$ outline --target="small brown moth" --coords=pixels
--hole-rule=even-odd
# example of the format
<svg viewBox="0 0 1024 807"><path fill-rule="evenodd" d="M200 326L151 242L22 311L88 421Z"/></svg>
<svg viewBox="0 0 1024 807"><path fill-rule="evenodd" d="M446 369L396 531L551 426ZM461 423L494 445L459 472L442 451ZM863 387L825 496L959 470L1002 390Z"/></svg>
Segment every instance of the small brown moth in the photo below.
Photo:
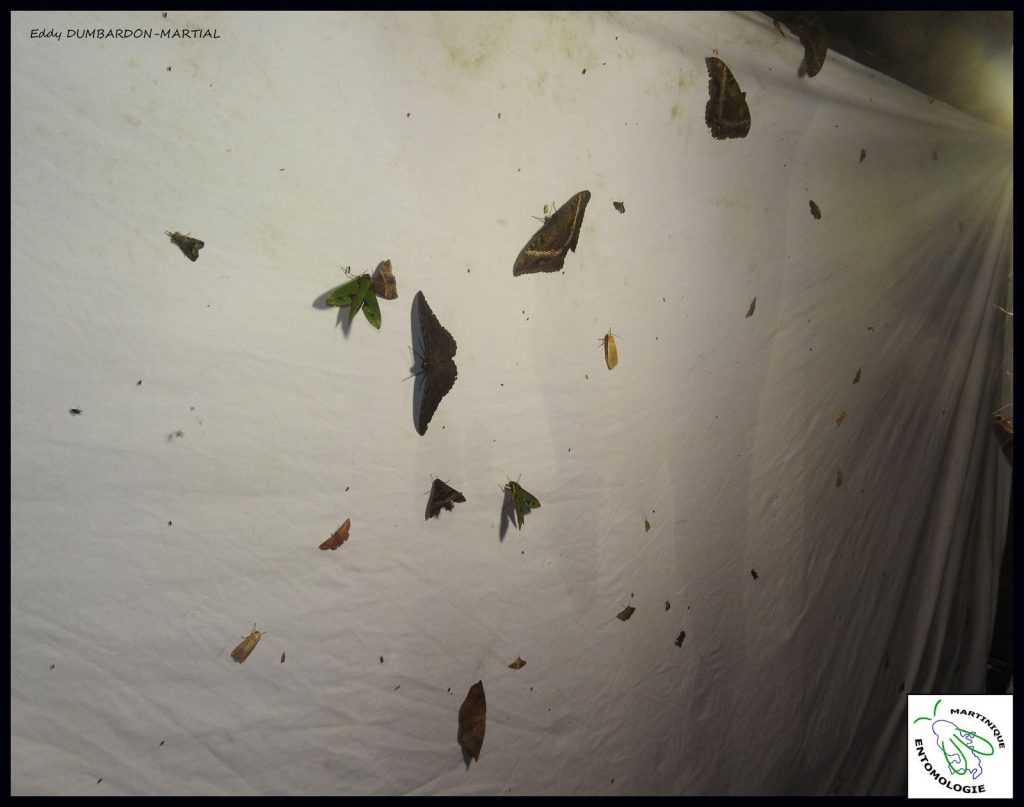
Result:
<svg viewBox="0 0 1024 807"><path fill-rule="evenodd" d="M866 150L867 149L862 148L860 152L859 158L859 162L861 163L865 160L867 155Z"/></svg>
<svg viewBox="0 0 1024 807"><path fill-rule="evenodd" d="M840 487L843 481L843 472L837 469L836 476L836 480L835 484L837 488Z"/></svg>
<svg viewBox="0 0 1024 807"><path fill-rule="evenodd" d="M77 408L72 408L68 410L70 411L69 412L72 416L76 416L82 414L82 410Z"/></svg>
<svg viewBox="0 0 1024 807"><path fill-rule="evenodd" d="M838 415L836 419L836 423L837 427L841 426L842 422L846 419L847 414L846 411L841 411L839 415Z"/></svg>
<svg viewBox="0 0 1024 807"><path fill-rule="evenodd" d="M165 234L169 236L171 241L176 244L189 259L194 262L198 259L200 249L204 247L204 242L198 239L176 232L165 231Z"/></svg>
<svg viewBox="0 0 1024 807"><path fill-rule="evenodd" d="M239 663L243 663L250 655L262 637L263 632L256 630L255 623L252 632L239 643L234 649L231 654L232 659Z"/></svg>
<svg viewBox="0 0 1024 807"><path fill-rule="evenodd" d="M666 611L670 610L671 606L669 601L667 600L666 599L665 605L665 609Z"/></svg>
<svg viewBox="0 0 1024 807"><path fill-rule="evenodd" d="M511 669L518 670L525 666L527 662L520 657L518 655L517 658L507 665Z"/></svg>
<svg viewBox="0 0 1024 807"><path fill-rule="evenodd" d="M861 376L861 372L862 368L858 368L852 383L855 384L859 383Z"/></svg>
<svg viewBox="0 0 1024 807"><path fill-rule="evenodd" d="M559 271L563 267L567 254L570 250L575 252L586 207L592 194L586 190L577 193L551 215L522 249L513 266L513 276L530 273Z"/></svg>
<svg viewBox="0 0 1024 807"><path fill-rule="evenodd" d="M625 214L625 204L621 201L613 201L613 207L621 214Z"/></svg>
<svg viewBox="0 0 1024 807"><path fill-rule="evenodd" d="M705 111L706 123L715 139L744 138L749 132L751 122L750 111L743 93L728 67L722 60L708 56L705 60L710 79L709 84L709 99Z"/></svg>
<svg viewBox="0 0 1024 807"><path fill-rule="evenodd" d="M686 636L685 631L681 631L676 640L675 639L675 644L677 647L681 647Z"/></svg>
<svg viewBox="0 0 1024 807"><path fill-rule="evenodd" d="M628 621L636 610L634 606L626 606L621 612L616 615L619 620L624 621Z"/></svg>
<svg viewBox="0 0 1024 807"><path fill-rule="evenodd" d="M284 652L282 652L280 660L280 663L284 663L286 658L286 653Z"/></svg>
<svg viewBox="0 0 1024 807"><path fill-rule="evenodd" d="M756 296L755 296L749 306L748 311L745 316L747 318L751 317L755 313L756 300Z"/></svg>
<svg viewBox="0 0 1024 807"><path fill-rule="evenodd" d="M350 523L350 519L346 519L344 523L327 539L319 546L319 550L337 550L349 537Z"/></svg>
<svg viewBox="0 0 1024 807"><path fill-rule="evenodd" d="M759 576L755 569L751 569L751 573L752 577L755 581L757 580Z"/></svg>
<svg viewBox="0 0 1024 807"><path fill-rule="evenodd" d="M607 367L610 371L615 368L618 362L617 349L614 337L616 337L609 328L609 332L599 340L603 347Z"/></svg>
<svg viewBox="0 0 1024 807"><path fill-rule="evenodd" d="M470 689L459 711L459 742L467 756L478 761L484 738L486 719L486 701L482 681L478 681Z"/></svg>
<svg viewBox="0 0 1024 807"><path fill-rule="evenodd" d="M816 220L821 219L821 212L819 207L813 200L809 200L809 205L811 214Z"/></svg>
<svg viewBox="0 0 1024 807"><path fill-rule="evenodd" d="M374 273L373 278L373 284L376 294L388 300L397 299L397 283L392 269L391 260L385 260L379 264Z"/></svg>

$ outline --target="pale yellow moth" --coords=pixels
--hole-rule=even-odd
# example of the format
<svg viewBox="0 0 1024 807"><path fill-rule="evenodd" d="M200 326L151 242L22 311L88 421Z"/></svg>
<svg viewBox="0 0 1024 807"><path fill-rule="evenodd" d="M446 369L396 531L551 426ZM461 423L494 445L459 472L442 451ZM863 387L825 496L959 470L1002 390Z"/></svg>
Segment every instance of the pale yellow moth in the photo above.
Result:
<svg viewBox="0 0 1024 807"><path fill-rule="evenodd" d="M232 659L239 663L243 663L250 655L262 637L263 632L256 630L255 623L252 632L239 643L234 649L231 654Z"/></svg>

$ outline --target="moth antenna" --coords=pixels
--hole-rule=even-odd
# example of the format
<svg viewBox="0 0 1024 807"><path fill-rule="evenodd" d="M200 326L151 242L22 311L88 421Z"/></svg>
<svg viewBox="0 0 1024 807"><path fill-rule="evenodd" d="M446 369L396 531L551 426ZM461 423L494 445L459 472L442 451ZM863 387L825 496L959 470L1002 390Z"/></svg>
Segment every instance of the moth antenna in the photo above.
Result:
<svg viewBox="0 0 1024 807"><path fill-rule="evenodd" d="M995 307L1004 313L1011 317L1013 316L1013 311L1009 311L1002 307L998 305L995 305Z"/></svg>
<svg viewBox="0 0 1024 807"><path fill-rule="evenodd" d="M994 416L998 414L1000 412L1014 405L1011 403L1009 403L990 413Z"/></svg>

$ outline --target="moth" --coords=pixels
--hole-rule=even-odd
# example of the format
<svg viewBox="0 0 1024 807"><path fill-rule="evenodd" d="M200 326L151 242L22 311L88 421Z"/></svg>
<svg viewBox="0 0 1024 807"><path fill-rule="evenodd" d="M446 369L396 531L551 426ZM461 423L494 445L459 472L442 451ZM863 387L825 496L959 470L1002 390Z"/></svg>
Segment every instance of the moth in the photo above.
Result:
<svg viewBox="0 0 1024 807"><path fill-rule="evenodd" d="M621 214L625 214L625 206L623 202L619 201L613 201L613 207Z"/></svg>
<svg viewBox="0 0 1024 807"><path fill-rule="evenodd" d="M559 271L563 267L568 251L575 252L586 207L591 197L588 189L577 193L551 215L521 250L513 266L513 276L531 273Z"/></svg>
<svg viewBox="0 0 1024 807"><path fill-rule="evenodd" d="M442 508L449 511L453 510L455 503L463 503L467 500L462 493L448 485L439 479L434 479L428 499L425 520L429 520L430 517L438 517Z"/></svg>
<svg viewBox="0 0 1024 807"><path fill-rule="evenodd" d="M418 315L419 334L423 345L423 356L421 364L421 372L423 381L422 398L416 423L417 432L421 435L425 434L429 423L437 409L441 400L452 388L457 377L457 367L454 361L457 345L453 337L439 322L425 299L422 291L418 291L414 297L413 306Z"/></svg>
<svg viewBox="0 0 1024 807"><path fill-rule="evenodd" d="M169 236L171 241L178 246L181 250L191 261L195 262L199 256L199 250L203 248L205 244L200 240L178 232L165 231L165 234Z"/></svg>
<svg viewBox="0 0 1024 807"><path fill-rule="evenodd" d="M675 644L677 647L681 647L686 636L685 631L681 631L676 640L675 639Z"/></svg>
<svg viewBox="0 0 1024 807"><path fill-rule="evenodd" d="M821 212L819 207L813 200L809 200L809 204L811 215L817 220L821 219Z"/></svg>
<svg viewBox="0 0 1024 807"><path fill-rule="evenodd" d="M520 657L518 655L517 658L507 665L511 669L518 670L525 666L527 662Z"/></svg>
<svg viewBox="0 0 1024 807"><path fill-rule="evenodd" d="M861 376L861 372L862 368L858 368L852 383L855 384L859 383Z"/></svg>
<svg viewBox="0 0 1024 807"><path fill-rule="evenodd" d="M665 606L665 611L666 611L670 610L671 606L669 601L667 600L666 599Z"/></svg>
<svg viewBox="0 0 1024 807"><path fill-rule="evenodd" d="M319 550L336 550L349 538L350 524L350 519L346 519L344 523L327 539L319 546Z"/></svg>
<svg viewBox="0 0 1024 807"><path fill-rule="evenodd" d="M256 630L254 623L252 632L239 643L234 649L231 654L232 659L239 663L243 663L253 651L262 637L263 632Z"/></svg>
<svg viewBox="0 0 1024 807"><path fill-rule="evenodd" d="M82 414L82 410L77 408L72 408L68 410L69 412L72 416L76 416Z"/></svg>
<svg viewBox="0 0 1024 807"><path fill-rule="evenodd" d="M478 761L484 738L486 718L486 701L482 681L478 681L470 689L459 711L459 742L467 756Z"/></svg>
<svg viewBox="0 0 1024 807"><path fill-rule="evenodd" d="M378 302L370 274L365 273L354 278L336 289L327 296L325 301L326 305L336 307L350 306L349 318L351 322L361 308L365 316L372 326L378 329L381 327L381 316Z"/></svg>
<svg viewBox="0 0 1024 807"><path fill-rule="evenodd" d="M794 24L789 26L798 37L805 50L804 57L799 70L800 75L806 75L811 78L819 73L822 67L828 51L827 33L818 14L811 12L801 12L796 18Z"/></svg>
<svg viewBox="0 0 1024 807"><path fill-rule="evenodd" d="M634 606L626 606L621 612L617 614L617 618L622 621L628 621L636 610Z"/></svg>
<svg viewBox="0 0 1024 807"><path fill-rule="evenodd" d="M861 163L865 160L867 155L866 151L863 147L860 151L859 159L859 163Z"/></svg>
<svg viewBox="0 0 1024 807"><path fill-rule="evenodd" d="M617 349L614 337L616 337L609 328L609 332L599 340L603 346L606 364L609 370L614 369L618 362Z"/></svg>
<svg viewBox="0 0 1024 807"><path fill-rule="evenodd" d="M644 526L645 532L649 532L651 528L649 521L645 516L644 521Z"/></svg>
<svg viewBox="0 0 1024 807"><path fill-rule="evenodd" d="M842 422L846 419L847 414L845 411L841 411L839 415L838 415L836 419L836 423L837 427L841 426Z"/></svg>
<svg viewBox="0 0 1024 807"><path fill-rule="evenodd" d="M286 658L286 653L284 652L282 652L280 659L280 663L284 663Z"/></svg>
<svg viewBox="0 0 1024 807"><path fill-rule="evenodd" d="M397 283L395 278L390 260L385 260L379 264L373 276L373 284L376 294L388 300L392 300L397 298Z"/></svg>
<svg viewBox="0 0 1024 807"><path fill-rule="evenodd" d="M748 311L745 316L745 318L749 318L753 315L755 311L756 301L756 296L755 296L749 306Z"/></svg>
<svg viewBox="0 0 1024 807"><path fill-rule="evenodd" d="M836 475L836 480L835 484L837 488L840 487L843 481L843 473L841 470L837 470Z"/></svg>
<svg viewBox="0 0 1024 807"><path fill-rule="evenodd" d="M707 57L705 60L710 79L709 84L709 100L706 106L705 115L706 123L715 139L742 138L748 134L751 122L750 113L745 97L732 73L723 61L715 57Z"/></svg>
<svg viewBox="0 0 1024 807"><path fill-rule="evenodd" d="M751 569L751 574L752 578L756 581L757 580L759 576L755 569Z"/></svg>
<svg viewBox="0 0 1024 807"><path fill-rule="evenodd" d="M524 521L525 512L533 509L537 509L541 507L539 500L532 494L522 488L519 483L510 480L504 489L510 493L517 524L517 529L521 529Z"/></svg>

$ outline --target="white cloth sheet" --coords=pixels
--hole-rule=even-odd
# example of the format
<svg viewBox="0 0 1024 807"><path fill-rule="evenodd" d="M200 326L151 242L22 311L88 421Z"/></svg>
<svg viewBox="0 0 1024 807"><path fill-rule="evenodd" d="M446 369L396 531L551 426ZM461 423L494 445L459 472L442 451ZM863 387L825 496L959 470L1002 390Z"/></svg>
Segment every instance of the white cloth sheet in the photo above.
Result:
<svg viewBox="0 0 1024 807"><path fill-rule="evenodd" d="M760 15L729 13L19 13L12 15L11 533L12 794L903 794L906 780L905 692L983 691L1011 476L989 426L993 411L1012 412L1012 306L1012 157L1011 136L832 53L815 79L797 76L803 48ZM422 437L414 431L410 304L419 289L457 342L458 379ZM592 191L577 249L559 274L512 277L512 264L549 204ZM709 85L704 59L718 51L746 94L753 121L747 138L715 142L703 120ZM388 257L400 298L381 302L382 329L323 306L323 294ZM483 680L488 710L482 754L467 768L457 742L457 709L474 682ZM513 478L542 501L520 531L502 526L503 484ZM468 501L426 523L423 511L433 475L462 491ZM206 242L197 262L188 262L163 231L186 231ZM67 38L67 30L152 29L154 38ZM267 634L242 666L229 653L254 624ZM316 548L347 517L352 537L335 553ZM620 364L609 373L598 340L612 327ZM216 30L217 38L159 38L161 29Z"/></svg>

